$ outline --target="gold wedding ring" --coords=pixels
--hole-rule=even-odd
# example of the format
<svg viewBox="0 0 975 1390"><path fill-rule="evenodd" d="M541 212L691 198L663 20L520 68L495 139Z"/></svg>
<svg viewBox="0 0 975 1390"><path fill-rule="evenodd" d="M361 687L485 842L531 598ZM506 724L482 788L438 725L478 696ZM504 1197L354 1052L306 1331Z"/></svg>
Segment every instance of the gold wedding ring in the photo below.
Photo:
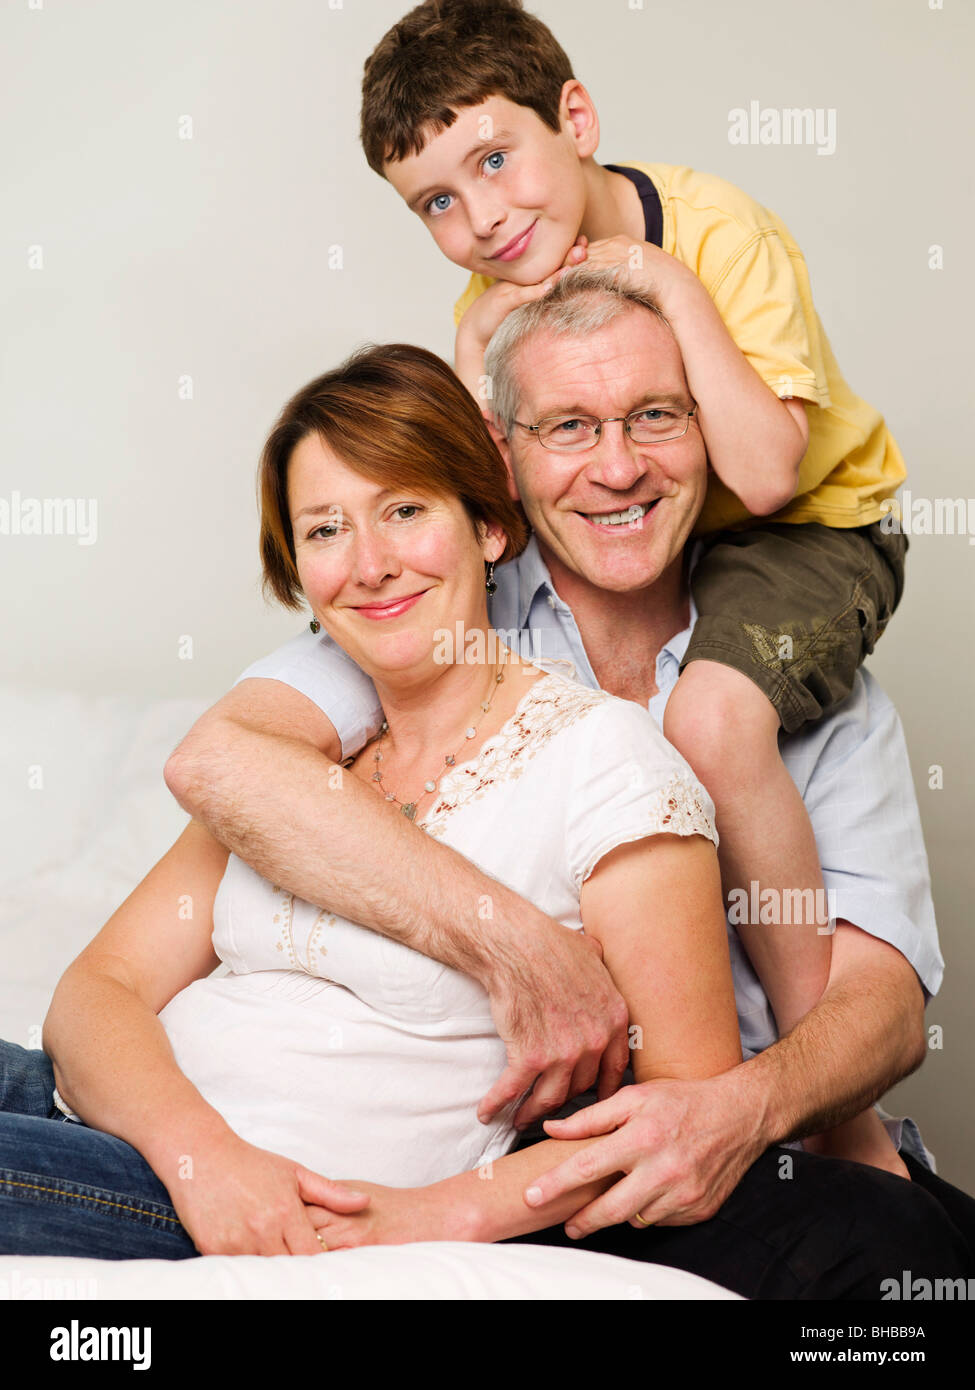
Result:
<svg viewBox="0 0 975 1390"><path fill-rule="evenodd" d="M323 1252L328 1252L329 1248L325 1242L321 1234L316 1231L316 1237L320 1245Z"/></svg>
<svg viewBox="0 0 975 1390"><path fill-rule="evenodd" d="M634 1220L642 1227L647 1228L651 1227L654 1223L647 1221L638 1212L634 1214Z"/></svg>

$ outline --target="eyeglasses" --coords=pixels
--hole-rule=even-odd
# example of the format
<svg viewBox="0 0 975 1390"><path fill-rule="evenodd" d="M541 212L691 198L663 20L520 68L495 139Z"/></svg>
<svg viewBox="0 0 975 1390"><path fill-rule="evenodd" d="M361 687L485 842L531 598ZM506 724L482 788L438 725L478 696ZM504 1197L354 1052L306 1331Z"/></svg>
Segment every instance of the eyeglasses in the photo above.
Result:
<svg viewBox="0 0 975 1390"><path fill-rule="evenodd" d="M635 443L662 443L677 439L685 435L697 409L696 405L685 412L662 407L644 407L623 417L596 417L585 415L554 415L530 425L514 421L520 427L535 433L540 444L547 449L561 453L578 452L594 446L600 440L603 424L621 421L625 432Z"/></svg>

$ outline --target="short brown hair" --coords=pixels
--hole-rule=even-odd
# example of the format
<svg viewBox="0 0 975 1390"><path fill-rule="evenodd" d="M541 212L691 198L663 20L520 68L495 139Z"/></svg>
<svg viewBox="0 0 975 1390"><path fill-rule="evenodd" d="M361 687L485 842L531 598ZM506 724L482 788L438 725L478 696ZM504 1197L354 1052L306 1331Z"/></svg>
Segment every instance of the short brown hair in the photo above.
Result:
<svg viewBox="0 0 975 1390"><path fill-rule="evenodd" d="M369 165L382 175L386 164L421 152L429 138L454 124L457 111L498 95L533 110L555 133L559 131L559 112L562 87L574 77L570 61L548 28L538 18L524 11L521 0L425 0L388 31L365 63L360 137Z"/></svg>
<svg viewBox="0 0 975 1390"><path fill-rule="evenodd" d="M259 468L261 519L260 543L265 593L291 608L301 608L301 594L287 492L289 463L298 443L315 433L354 471L375 482L416 487L429 494L454 496L462 502L474 528L477 522L501 525L508 540L500 562L520 554L530 534L521 507L509 495L505 467L475 400L444 361L424 348L403 344L362 347L337 368L305 385L284 407L264 447Z"/></svg>

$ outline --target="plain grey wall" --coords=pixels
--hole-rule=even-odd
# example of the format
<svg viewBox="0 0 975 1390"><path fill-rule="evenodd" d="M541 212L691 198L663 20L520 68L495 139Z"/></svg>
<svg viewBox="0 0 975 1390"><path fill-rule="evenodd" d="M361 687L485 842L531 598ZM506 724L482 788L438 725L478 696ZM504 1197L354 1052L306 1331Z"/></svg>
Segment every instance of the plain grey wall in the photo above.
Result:
<svg viewBox="0 0 975 1390"><path fill-rule="evenodd" d="M363 160L356 140L362 60L406 6L398 0L7 0L3 12L3 350L0 496L97 500L97 542L66 536L0 536L6 677L24 685L156 696L217 695L249 661L297 631L295 618L265 609L258 592L253 468L263 436L287 395L362 341L412 340L451 356L453 299L466 282ZM820 0L813 6L774 0L541 0L533 7L555 29L602 114L602 159L687 163L727 177L783 216L808 258L818 307L848 381L886 414L907 458L915 497L968 497L970 485L970 303L970 95L975 13L963 0ZM870 664L903 713L931 860L949 982L928 1010L944 1041L894 1099L917 1114L947 1176L975 1190L975 1067L970 1001L975 991L975 950L970 938L971 866L972 549L968 535L914 537L905 602ZM835 110L836 147L730 144L729 111L751 105ZM928 786L933 765L943 768L943 788Z"/></svg>

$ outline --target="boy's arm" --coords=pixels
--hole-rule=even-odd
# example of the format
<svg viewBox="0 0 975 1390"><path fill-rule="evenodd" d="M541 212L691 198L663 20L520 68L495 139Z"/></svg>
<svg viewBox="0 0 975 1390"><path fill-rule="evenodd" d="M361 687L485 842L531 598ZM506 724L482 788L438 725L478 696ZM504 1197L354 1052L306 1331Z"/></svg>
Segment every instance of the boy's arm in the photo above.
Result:
<svg viewBox="0 0 975 1390"><path fill-rule="evenodd" d="M490 340L507 315L523 304L542 297L553 285L561 270L577 265L585 259L585 238L580 236L567 254L561 268L543 281L533 285L522 285L501 280L493 282L467 306L458 322L455 344L454 371L476 400L490 426L495 425L490 410L490 384L484 374L484 356Z"/></svg>
<svg viewBox="0 0 975 1390"><path fill-rule="evenodd" d="M488 993L499 1035L507 1046L509 1067L481 1103L480 1116L485 1121L535 1085L517 1115L526 1124L589 1088L599 1077L601 1096L616 1090L628 1062L627 1011L592 939L570 931L447 846L437 843L388 807L371 789L336 765L342 751L334 725L312 700L278 679L243 680L198 721L166 764L166 782L179 803L223 844L266 878L303 898L408 945L477 979Z"/></svg>
<svg viewBox="0 0 975 1390"><path fill-rule="evenodd" d="M809 430L803 400L781 400L762 379L731 336L709 292L692 270L658 247L619 236L590 244L586 251L586 264L624 268L627 279L652 292L678 341L691 394L698 405L698 418L713 470L754 516L766 516L784 507L796 494L800 465L808 443Z"/></svg>

